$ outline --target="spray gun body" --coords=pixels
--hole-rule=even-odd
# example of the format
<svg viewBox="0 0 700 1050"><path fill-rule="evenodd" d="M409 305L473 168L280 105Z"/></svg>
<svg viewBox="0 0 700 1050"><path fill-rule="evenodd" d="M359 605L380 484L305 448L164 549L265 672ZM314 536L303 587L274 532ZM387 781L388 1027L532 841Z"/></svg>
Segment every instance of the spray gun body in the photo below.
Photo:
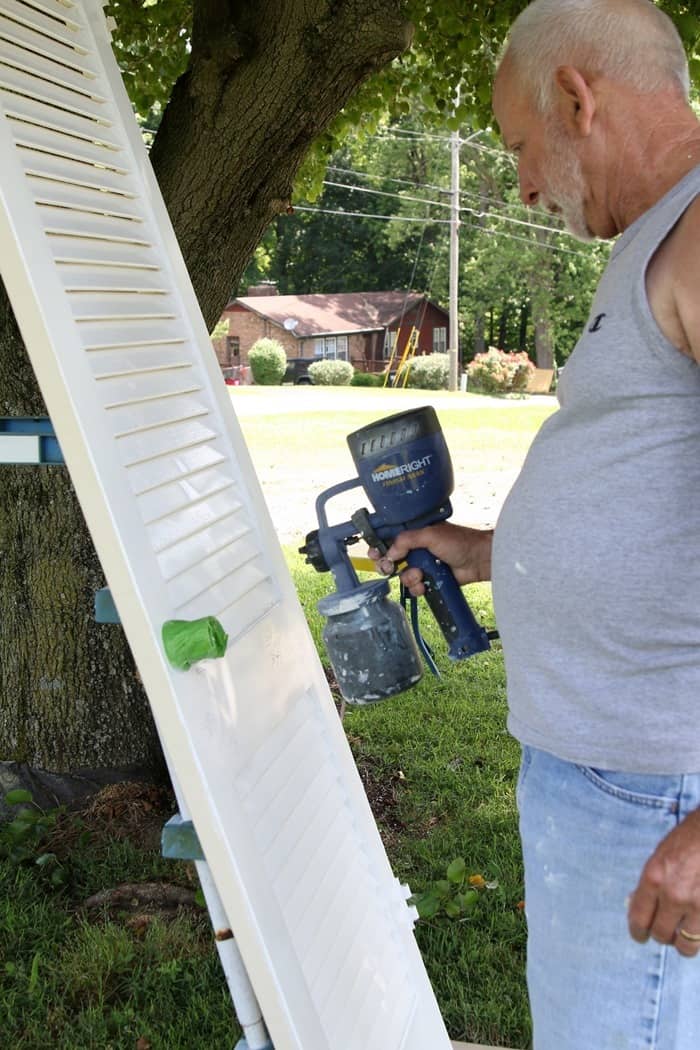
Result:
<svg viewBox="0 0 700 1050"><path fill-rule="evenodd" d="M323 637L343 695L349 702L366 703L392 696L415 684L422 675L422 662L403 610L388 599L389 584L384 579L360 583L346 548L360 538L384 552L400 532L446 521L452 513L450 498L454 483L450 456L436 414L430 406L384 418L349 435L348 444L359 476L323 491L316 501L319 530L309 534L303 552L318 571L332 571L337 590L319 603L319 611L328 618ZM426 590L426 599L446 639L451 659L461 659L490 648L487 633L476 621L449 567L423 549L409 552L407 564L422 569ZM332 498L354 488L362 488L374 507L373 513L362 507L346 522L330 526L325 508Z"/></svg>

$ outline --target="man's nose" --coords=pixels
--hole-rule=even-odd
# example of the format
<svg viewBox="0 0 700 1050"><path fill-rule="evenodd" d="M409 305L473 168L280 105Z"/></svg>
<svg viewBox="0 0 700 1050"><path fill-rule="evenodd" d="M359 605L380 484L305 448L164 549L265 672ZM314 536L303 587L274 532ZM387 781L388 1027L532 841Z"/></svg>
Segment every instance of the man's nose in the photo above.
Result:
<svg viewBox="0 0 700 1050"><path fill-rule="evenodd" d="M520 199L527 207L535 207L538 203L540 194L531 183L530 183L522 179L520 181Z"/></svg>
<svg viewBox="0 0 700 1050"><path fill-rule="evenodd" d="M536 187L534 182L526 168L521 165L518 172L520 193L520 198L523 204L529 207L535 207L538 202L540 194Z"/></svg>

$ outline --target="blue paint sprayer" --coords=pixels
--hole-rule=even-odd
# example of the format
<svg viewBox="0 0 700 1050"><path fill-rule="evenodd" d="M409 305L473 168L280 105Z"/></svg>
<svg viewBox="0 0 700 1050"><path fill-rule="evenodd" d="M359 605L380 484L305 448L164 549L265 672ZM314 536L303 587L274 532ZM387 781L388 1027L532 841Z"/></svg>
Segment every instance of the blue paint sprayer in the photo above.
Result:
<svg viewBox="0 0 700 1050"><path fill-rule="evenodd" d="M389 698L415 685L423 675L422 652L432 670L437 673L432 655L419 632L416 599L411 599L412 634L403 605L391 600L387 578L361 583L346 548L362 539L385 554L395 536L406 529L420 528L446 520L452 513L450 498L455 484L449 452L435 411L429 406L386 417L348 435L347 441L359 476L326 489L315 501L319 529L308 534L300 551L318 572L332 571L337 589L317 604L326 621L323 639L343 697L350 703L365 704ZM454 661L488 650L492 635L478 624L450 568L424 549L410 551L406 565L422 569L429 606L447 642L449 655ZM351 515L350 521L329 525L325 505L338 494L361 486L374 508L373 514L364 507Z"/></svg>

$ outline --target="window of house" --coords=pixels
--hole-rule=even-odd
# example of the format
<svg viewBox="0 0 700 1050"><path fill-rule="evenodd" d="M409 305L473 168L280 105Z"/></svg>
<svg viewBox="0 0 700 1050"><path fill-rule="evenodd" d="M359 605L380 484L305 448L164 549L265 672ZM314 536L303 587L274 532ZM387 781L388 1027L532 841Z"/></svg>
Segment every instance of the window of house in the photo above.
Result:
<svg viewBox="0 0 700 1050"><path fill-rule="evenodd" d="M240 356L240 338L236 336L226 336L226 363L228 366L232 366L236 363Z"/></svg>
<svg viewBox="0 0 700 1050"><path fill-rule="evenodd" d="M318 358L333 359L347 359L348 355L348 336L326 336L314 339L314 356Z"/></svg>
<svg viewBox="0 0 700 1050"><path fill-rule="evenodd" d="M433 330L433 352L445 353L447 349L447 327L435 327Z"/></svg>
<svg viewBox="0 0 700 1050"><path fill-rule="evenodd" d="M396 344L397 332L395 331L391 331L387 329L385 332L385 337L383 351L383 356L385 360L390 358Z"/></svg>

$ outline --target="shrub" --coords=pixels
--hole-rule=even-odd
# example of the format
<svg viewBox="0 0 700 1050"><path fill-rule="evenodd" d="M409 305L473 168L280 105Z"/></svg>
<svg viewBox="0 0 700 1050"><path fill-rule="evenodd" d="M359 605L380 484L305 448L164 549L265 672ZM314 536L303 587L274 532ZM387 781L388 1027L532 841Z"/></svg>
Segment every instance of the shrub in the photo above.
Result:
<svg viewBox="0 0 700 1050"><path fill-rule="evenodd" d="M367 373L356 371L352 377L350 385L358 387L381 387L384 383L384 375L381 373Z"/></svg>
<svg viewBox="0 0 700 1050"><path fill-rule="evenodd" d="M277 340L266 338L261 338L254 343L249 352L249 361L254 383L261 385L281 385L287 366L287 357L283 347Z"/></svg>
<svg viewBox="0 0 700 1050"><path fill-rule="evenodd" d="M415 357L410 364L407 386L417 388L432 390L447 389L449 384L450 364L449 353L432 353ZM399 376L399 384L402 384L403 376Z"/></svg>
<svg viewBox="0 0 700 1050"><path fill-rule="evenodd" d="M309 366L308 371L315 385L343 386L350 385L354 374L353 366L348 361L328 359L315 362Z"/></svg>
<svg viewBox="0 0 700 1050"><path fill-rule="evenodd" d="M524 390L536 368L525 352L509 353L490 346L487 352L477 355L467 368L470 384L485 393L499 393Z"/></svg>

